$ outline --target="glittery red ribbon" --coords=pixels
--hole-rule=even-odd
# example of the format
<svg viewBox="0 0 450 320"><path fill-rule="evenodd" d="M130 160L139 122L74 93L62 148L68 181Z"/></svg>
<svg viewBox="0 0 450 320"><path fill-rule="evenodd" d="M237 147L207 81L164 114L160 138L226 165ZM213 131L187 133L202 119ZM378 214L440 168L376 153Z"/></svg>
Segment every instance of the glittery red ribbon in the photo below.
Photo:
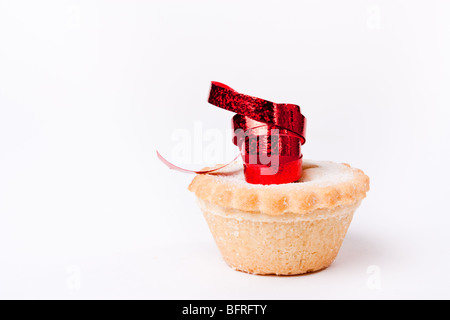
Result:
<svg viewBox="0 0 450 320"><path fill-rule="evenodd" d="M295 182L300 179L302 162L301 145L305 143L306 118L301 114L299 106L291 104L278 104L262 99L242 94L219 82L212 82L208 102L218 107L237 113L233 118L234 144L240 147L244 162L244 171L247 182L254 184L279 184Z"/></svg>
<svg viewBox="0 0 450 320"><path fill-rule="evenodd" d="M218 107L237 113L233 118L233 143L240 148L244 163L244 170L246 181L253 184L281 184L294 182L300 179L302 171L302 158L301 147L305 142L306 119L302 114L299 106L291 104L278 104L262 99L242 94L219 82L212 82L208 102ZM185 172L208 173L218 170L226 166L222 166L213 170L191 171L180 168L167 161L158 152L158 156L169 168Z"/></svg>

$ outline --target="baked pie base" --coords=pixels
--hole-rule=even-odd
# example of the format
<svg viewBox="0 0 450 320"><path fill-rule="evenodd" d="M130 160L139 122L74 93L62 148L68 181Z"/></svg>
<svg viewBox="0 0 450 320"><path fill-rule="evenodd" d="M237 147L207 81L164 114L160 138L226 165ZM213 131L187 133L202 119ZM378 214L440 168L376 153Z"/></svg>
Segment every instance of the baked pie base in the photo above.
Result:
<svg viewBox="0 0 450 320"><path fill-rule="evenodd" d="M345 164L305 161L302 180L293 184L264 186L258 185L251 185L245 182L240 164L214 174L198 175L191 184L190 190L196 192L199 206L202 211L224 260L234 269L253 274L295 275L321 270L328 267L336 258L354 214L369 188L369 179L364 173ZM218 193L232 195L225 201L217 197ZM246 193L255 202L250 204L240 200L246 199ZM275 205L263 199L268 194L271 201L275 201Z"/></svg>

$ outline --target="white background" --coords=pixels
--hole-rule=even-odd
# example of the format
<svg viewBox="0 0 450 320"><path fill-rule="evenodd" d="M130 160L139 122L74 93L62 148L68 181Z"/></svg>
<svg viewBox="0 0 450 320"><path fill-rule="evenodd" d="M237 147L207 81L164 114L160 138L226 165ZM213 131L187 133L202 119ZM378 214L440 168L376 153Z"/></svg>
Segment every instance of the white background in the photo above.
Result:
<svg viewBox="0 0 450 320"><path fill-rule="evenodd" d="M450 30L450 3L446 1L110 1L0 1L0 298L55 299L382 299L450 298L449 210ZM274 101L299 104L308 119L307 144L303 147L304 158L345 162L364 170L371 178L372 189L356 214L337 260L328 270L305 276L290 277L256 276L232 271L222 260L192 194L186 190L192 176L168 170L155 157L157 147L168 156L175 142L170 136L179 129L194 133L195 124L225 132L230 126L231 113L213 107L206 102L210 80L221 81L242 92Z"/></svg>

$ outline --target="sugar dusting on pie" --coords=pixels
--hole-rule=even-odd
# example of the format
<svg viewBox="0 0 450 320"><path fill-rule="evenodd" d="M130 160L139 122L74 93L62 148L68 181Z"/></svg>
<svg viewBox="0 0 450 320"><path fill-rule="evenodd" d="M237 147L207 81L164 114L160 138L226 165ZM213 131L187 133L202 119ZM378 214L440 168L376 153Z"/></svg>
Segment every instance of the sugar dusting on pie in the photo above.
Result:
<svg viewBox="0 0 450 320"><path fill-rule="evenodd" d="M199 198L213 204L243 211L273 215L288 213L304 214L316 209L331 209L343 205L349 205L364 199L369 188L369 179L361 170L353 168L346 164L342 164L326 161L318 161L304 160L302 178L297 182L278 185L256 185L247 183L245 179L242 164L238 161L218 171L211 174L196 176L189 188Z"/></svg>

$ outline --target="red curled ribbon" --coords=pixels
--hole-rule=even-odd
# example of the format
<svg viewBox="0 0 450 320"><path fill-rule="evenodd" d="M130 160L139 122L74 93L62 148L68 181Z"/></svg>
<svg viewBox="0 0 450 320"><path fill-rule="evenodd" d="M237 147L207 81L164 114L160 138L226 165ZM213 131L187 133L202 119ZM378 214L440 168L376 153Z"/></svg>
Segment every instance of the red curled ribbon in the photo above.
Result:
<svg viewBox="0 0 450 320"><path fill-rule="evenodd" d="M301 147L305 142L306 119L302 114L299 106L291 104L278 104L262 99L242 94L219 82L212 82L208 102L223 109L237 113L233 118L233 143L240 148L244 163L244 173L247 182L253 184L280 184L296 182L300 179L302 171L302 158ZM212 170L190 171L177 167L166 160L158 152L158 156L169 168L184 172L209 173L221 169L227 165Z"/></svg>

